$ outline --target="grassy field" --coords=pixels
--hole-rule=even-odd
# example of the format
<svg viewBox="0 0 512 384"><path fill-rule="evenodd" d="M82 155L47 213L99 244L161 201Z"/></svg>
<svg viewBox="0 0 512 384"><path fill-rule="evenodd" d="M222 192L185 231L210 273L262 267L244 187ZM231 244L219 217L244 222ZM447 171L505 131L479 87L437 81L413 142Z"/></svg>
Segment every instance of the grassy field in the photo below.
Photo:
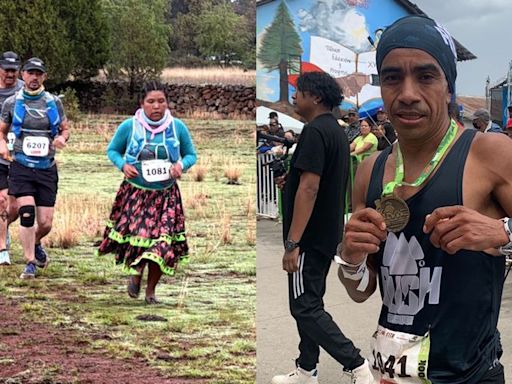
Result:
<svg viewBox="0 0 512 384"><path fill-rule="evenodd" d="M24 322L39 322L76 331L86 352L103 351L116 358L140 357L168 377L204 379L207 383L253 383L255 379L255 183L255 160L252 135L253 125L251 121L213 121L185 120L191 131L198 153L199 162L179 183L184 199L188 239L191 250L190 264L178 271L174 277L164 277L156 290L162 305L147 306L142 299L130 299L126 293L126 281L119 266L115 266L112 254L96 258L94 243L100 239L117 189L123 176L106 158L105 151L109 139L124 116L90 116L74 125L72 136L67 148L57 156L60 172L59 192L53 231L45 241L52 261L49 268L32 281L17 279L24 265L17 235L18 227L15 223L10 230L13 236L12 266L0 268L0 295L15 300L21 308ZM0 338L0 373L4 364L13 363ZM48 367L43 367L33 375L48 375ZM0 333L16 331L0 329Z"/></svg>

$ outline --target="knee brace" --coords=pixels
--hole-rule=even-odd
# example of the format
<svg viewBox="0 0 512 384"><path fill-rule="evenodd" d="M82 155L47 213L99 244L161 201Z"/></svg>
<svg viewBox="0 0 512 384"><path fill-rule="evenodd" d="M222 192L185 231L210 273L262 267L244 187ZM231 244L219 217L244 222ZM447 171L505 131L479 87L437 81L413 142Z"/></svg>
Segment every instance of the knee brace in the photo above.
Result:
<svg viewBox="0 0 512 384"><path fill-rule="evenodd" d="M34 225L35 221L35 206L33 205L24 205L19 208L20 225L24 227L31 227Z"/></svg>

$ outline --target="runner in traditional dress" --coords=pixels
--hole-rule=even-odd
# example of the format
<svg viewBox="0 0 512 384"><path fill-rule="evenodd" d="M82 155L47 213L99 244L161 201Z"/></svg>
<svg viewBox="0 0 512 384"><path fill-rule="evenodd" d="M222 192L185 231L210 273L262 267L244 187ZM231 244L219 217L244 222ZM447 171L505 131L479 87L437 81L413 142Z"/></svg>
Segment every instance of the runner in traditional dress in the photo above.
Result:
<svg viewBox="0 0 512 384"><path fill-rule="evenodd" d="M116 264L124 263L126 272L130 275L128 286L129 297L138 297L144 268L148 266L148 280L144 300L149 304L156 304L155 288L162 274L173 275L178 263L187 261L188 247L185 234L185 218L177 179L196 162L196 154L188 128L182 121L172 116L168 108L168 97L165 86L158 82L152 81L144 85L140 101L140 109L136 111L135 116L124 121L118 128L107 149L108 157L125 176L116 196L109 222L104 233L104 238L98 250L98 254L115 253Z"/></svg>

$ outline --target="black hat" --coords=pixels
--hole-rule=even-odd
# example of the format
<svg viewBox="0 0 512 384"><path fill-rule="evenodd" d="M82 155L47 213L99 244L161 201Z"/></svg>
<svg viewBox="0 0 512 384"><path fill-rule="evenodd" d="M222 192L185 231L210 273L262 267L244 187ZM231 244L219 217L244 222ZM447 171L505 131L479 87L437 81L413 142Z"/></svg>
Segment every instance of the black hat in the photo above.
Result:
<svg viewBox="0 0 512 384"><path fill-rule="evenodd" d="M277 112L273 111L272 110L269 114L269 118L278 118L278 116Z"/></svg>
<svg viewBox="0 0 512 384"><path fill-rule="evenodd" d="M20 61L19 56L15 53L11 51L5 51L0 57L0 67L6 70L10 69L19 70L20 66Z"/></svg>
<svg viewBox="0 0 512 384"><path fill-rule="evenodd" d="M43 61L40 59L36 57L32 57L25 62L23 66L23 71L36 70L38 70L44 73L46 72L46 68Z"/></svg>

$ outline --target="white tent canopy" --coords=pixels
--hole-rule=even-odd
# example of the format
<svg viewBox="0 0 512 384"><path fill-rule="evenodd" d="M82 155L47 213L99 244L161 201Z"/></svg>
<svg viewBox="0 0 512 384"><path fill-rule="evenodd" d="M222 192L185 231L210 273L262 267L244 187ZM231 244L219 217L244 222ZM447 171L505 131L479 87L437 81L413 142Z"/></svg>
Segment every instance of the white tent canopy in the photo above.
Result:
<svg viewBox="0 0 512 384"><path fill-rule="evenodd" d="M304 123L283 113L279 112L267 107L259 106L256 110L256 125L269 125L269 116L268 118L270 112L277 112L279 122L283 127L285 131L292 129L296 133L301 133Z"/></svg>

